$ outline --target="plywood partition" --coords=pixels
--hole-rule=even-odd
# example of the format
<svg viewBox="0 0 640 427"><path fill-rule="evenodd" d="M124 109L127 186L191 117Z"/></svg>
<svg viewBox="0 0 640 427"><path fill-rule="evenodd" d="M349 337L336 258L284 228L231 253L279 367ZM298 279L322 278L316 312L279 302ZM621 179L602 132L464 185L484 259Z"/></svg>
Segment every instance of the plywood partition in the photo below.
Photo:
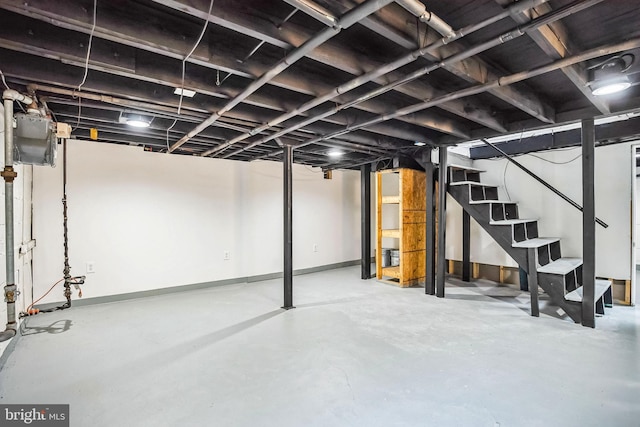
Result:
<svg viewBox="0 0 640 427"><path fill-rule="evenodd" d="M425 264L425 237L426 217L425 176L424 172L410 169L395 169L377 172L377 246L376 255L377 279L383 281L406 287L416 284L424 280ZM395 247L399 252L399 265L382 266L383 250L383 242L385 238L395 239ZM382 225L391 223L398 224L398 228L388 229ZM397 215L397 221L382 217L390 214ZM398 209L382 209L389 205L394 206Z"/></svg>

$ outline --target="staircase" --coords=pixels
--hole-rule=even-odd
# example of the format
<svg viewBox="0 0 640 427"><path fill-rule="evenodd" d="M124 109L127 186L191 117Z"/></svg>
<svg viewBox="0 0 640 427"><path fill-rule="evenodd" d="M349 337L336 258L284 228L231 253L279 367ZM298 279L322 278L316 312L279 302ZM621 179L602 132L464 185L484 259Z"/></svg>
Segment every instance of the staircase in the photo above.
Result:
<svg viewBox="0 0 640 427"><path fill-rule="evenodd" d="M449 165L449 193L475 220L529 275L529 285L532 301L532 315L538 315L537 294L537 286L541 287L549 296L554 303L561 307L574 322L582 323L582 260L578 258L562 258L560 238L540 237L537 219L520 218L517 203L509 200L499 200L498 187L481 183L480 176L483 171L463 166ZM611 288L611 281L596 279L595 296L597 314L604 314L603 295ZM535 275L530 273L535 270Z"/></svg>

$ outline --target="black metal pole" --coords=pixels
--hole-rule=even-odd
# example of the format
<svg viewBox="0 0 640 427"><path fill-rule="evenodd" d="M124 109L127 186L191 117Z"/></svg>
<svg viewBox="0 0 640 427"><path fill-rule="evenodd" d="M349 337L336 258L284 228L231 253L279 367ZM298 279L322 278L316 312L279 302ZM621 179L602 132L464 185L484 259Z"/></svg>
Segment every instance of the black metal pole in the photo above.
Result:
<svg viewBox="0 0 640 427"><path fill-rule="evenodd" d="M583 201L584 206L583 215L583 264L582 285L583 289L582 310L582 326L595 327L595 206L595 186L594 182L595 172L595 133L594 118L582 119L582 155Z"/></svg>
<svg viewBox="0 0 640 427"><path fill-rule="evenodd" d="M282 308L287 309L294 308L292 295L293 287L293 278L292 255L293 250L292 243L293 232L292 221L292 175L293 147L290 145L284 145L283 172L283 180L284 186L283 190L284 210L284 273L284 304Z"/></svg>
<svg viewBox="0 0 640 427"><path fill-rule="evenodd" d="M431 295L435 295L435 223L436 225L434 190L435 186L434 177L434 165L431 159L432 152L432 148L426 148L423 152L423 164L425 168L426 184L425 188L426 206L425 248L425 293Z"/></svg>
<svg viewBox="0 0 640 427"><path fill-rule="evenodd" d="M527 254L528 282L528 286L530 294L531 311L531 315L535 317L539 317L538 284L536 262L536 248L529 248Z"/></svg>
<svg viewBox="0 0 640 427"><path fill-rule="evenodd" d="M442 146L439 150L439 176L438 213L438 221L437 262L436 267L437 271L436 278L436 296L441 298L445 296L445 275L446 261L445 257L446 225L446 206L447 184L447 174L448 170L447 165L447 146Z"/></svg>
<svg viewBox="0 0 640 427"><path fill-rule="evenodd" d="M470 249L470 216L467 211L463 210L462 224L463 236L463 243L462 248L463 252L462 257L462 280L466 282L470 282L471 274Z"/></svg>
<svg viewBox="0 0 640 427"><path fill-rule="evenodd" d="M500 153L509 161L529 175L537 181L556 194L580 211L583 212L583 207L545 181L533 172L524 166L516 160L510 155L486 139L481 139L485 144L491 147ZM596 222L604 228L608 228L608 224L599 219L594 216ZM594 135L594 142L595 140L595 133Z"/></svg>
<svg viewBox="0 0 640 427"><path fill-rule="evenodd" d="M366 164L361 166L361 279L371 279L371 164Z"/></svg>

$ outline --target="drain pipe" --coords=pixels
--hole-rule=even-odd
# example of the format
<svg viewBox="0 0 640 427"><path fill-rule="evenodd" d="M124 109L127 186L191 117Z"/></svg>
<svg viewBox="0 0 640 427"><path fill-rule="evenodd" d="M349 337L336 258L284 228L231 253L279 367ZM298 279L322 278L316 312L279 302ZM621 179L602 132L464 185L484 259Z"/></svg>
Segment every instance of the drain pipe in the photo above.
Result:
<svg viewBox="0 0 640 427"><path fill-rule="evenodd" d="M427 10L424 4L416 0L396 0L397 3L415 16L419 18L420 21L425 23L432 28L444 36L449 37L453 36L456 32L447 23L431 12Z"/></svg>
<svg viewBox="0 0 640 427"><path fill-rule="evenodd" d="M221 109L212 115L185 135L170 147L169 152L173 152L192 138L200 133L215 122L222 116L289 67L308 53L336 35L343 29L348 28L372 13L382 8L394 0L368 0L348 12L338 20L335 26L326 28L289 53L285 58L281 60L273 67L267 71L259 78L246 87L243 91L231 100Z"/></svg>
<svg viewBox="0 0 640 427"><path fill-rule="evenodd" d="M311 100L297 108L274 119L265 124L255 128L228 141L204 152L200 156L207 156L224 151L230 146L249 138L311 109L359 87L381 76L408 64L429 53L433 52L443 46L466 36L514 14L520 13L547 2L549 0L523 0L512 5L499 14L475 24L470 25L458 30L451 36L446 36L429 45L410 53L359 76L335 88L326 94ZM335 114L337 111L330 110L307 119L297 124L254 142L245 147L224 156L225 159L239 153L294 131L314 122Z"/></svg>
<svg viewBox="0 0 640 427"><path fill-rule="evenodd" d="M13 203L13 182L18 175L13 168L13 155L14 151L13 136L13 102L18 101L28 105L32 104L33 100L29 97L21 94L14 90L5 90L3 94L4 106L4 128L5 140L4 147L5 165L4 169L0 174L5 182L5 229L6 273L6 284L4 288L5 301L7 304L7 323L5 331L0 333L0 342L8 340L16 335L17 327L15 304L16 298L19 293L15 283L15 255L14 232Z"/></svg>

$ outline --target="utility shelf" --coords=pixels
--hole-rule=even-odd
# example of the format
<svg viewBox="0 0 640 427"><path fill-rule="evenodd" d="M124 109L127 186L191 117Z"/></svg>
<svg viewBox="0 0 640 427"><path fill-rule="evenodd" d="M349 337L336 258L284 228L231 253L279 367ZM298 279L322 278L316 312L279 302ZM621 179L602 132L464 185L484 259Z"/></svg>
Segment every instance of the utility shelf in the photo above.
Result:
<svg viewBox="0 0 640 427"><path fill-rule="evenodd" d="M426 186L426 177L423 171L402 168L398 169L380 171L376 173L377 185L377 223L376 276L378 280L393 284L402 287L407 287L415 284L424 279L425 269L425 254L426 200L425 196ZM399 266L383 266L383 239L395 239L385 242L385 249L395 249L399 251Z"/></svg>

